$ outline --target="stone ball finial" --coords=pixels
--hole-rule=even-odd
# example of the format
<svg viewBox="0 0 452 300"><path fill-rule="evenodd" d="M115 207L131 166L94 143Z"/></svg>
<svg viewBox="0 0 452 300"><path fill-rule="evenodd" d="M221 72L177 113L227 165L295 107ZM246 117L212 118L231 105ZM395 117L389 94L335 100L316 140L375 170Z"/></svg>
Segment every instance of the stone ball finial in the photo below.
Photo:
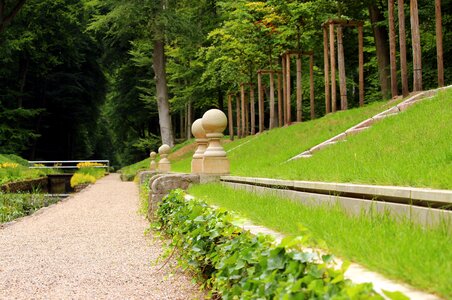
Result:
<svg viewBox="0 0 452 300"><path fill-rule="evenodd" d="M226 129L227 123L227 118L226 116L221 110L217 109L213 109L209 110L205 113L204 114L202 118L202 127L203 127L206 134L213 133L221 133Z"/></svg>
<svg viewBox="0 0 452 300"><path fill-rule="evenodd" d="M192 128L191 128L193 136L197 139L205 139L206 137L206 133L203 127L202 122L202 118L195 120L192 125Z"/></svg>
<svg viewBox="0 0 452 300"><path fill-rule="evenodd" d="M163 145L159 147L158 151L160 155L164 154L168 155L169 154L171 149L170 146L166 145L168 144L163 144Z"/></svg>
<svg viewBox="0 0 452 300"><path fill-rule="evenodd" d="M157 152L152 151L150 154L150 159L154 160L155 159L157 154L155 153Z"/></svg>

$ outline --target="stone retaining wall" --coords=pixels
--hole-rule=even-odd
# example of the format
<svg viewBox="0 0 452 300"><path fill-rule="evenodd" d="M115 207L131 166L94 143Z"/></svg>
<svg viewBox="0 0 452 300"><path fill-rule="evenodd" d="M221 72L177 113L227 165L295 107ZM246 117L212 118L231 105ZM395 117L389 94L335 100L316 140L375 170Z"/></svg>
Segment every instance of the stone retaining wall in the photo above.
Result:
<svg viewBox="0 0 452 300"><path fill-rule="evenodd" d="M3 192L15 193L20 192L30 192L38 190L41 192L47 192L48 190L48 178L46 177L41 177L41 178L12 182L0 186L0 191Z"/></svg>
<svg viewBox="0 0 452 300"><path fill-rule="evenodd" d="M200 183L200 175L184 174L156 174L150 178L149 183L150 191L148 200L149 202L147 216L149 220L153 220L155 212L157 208L158 203L172 190L177 189L181 189L186 190L193 184Z"/></svg>

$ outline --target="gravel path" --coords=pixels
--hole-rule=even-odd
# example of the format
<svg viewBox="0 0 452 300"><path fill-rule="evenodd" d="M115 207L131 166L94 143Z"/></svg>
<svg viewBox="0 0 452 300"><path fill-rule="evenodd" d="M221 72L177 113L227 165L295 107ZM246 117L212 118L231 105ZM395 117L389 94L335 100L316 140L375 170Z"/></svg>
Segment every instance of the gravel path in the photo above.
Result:
<svg viewBox="0 0 452 300"><path fill-rule="evenodd" d="M64 201L23 219L13 225L0 229L0 299L199 299L203 298L197 286L193 285L190 278L168 265L158 272L161 264L153 264L162 250L160 242L156 239L145 237L143 232L149 225L137 212L138 206L138 191L134 183L120 182L118 175L112 174L100 180L94 185Z"/></svg>

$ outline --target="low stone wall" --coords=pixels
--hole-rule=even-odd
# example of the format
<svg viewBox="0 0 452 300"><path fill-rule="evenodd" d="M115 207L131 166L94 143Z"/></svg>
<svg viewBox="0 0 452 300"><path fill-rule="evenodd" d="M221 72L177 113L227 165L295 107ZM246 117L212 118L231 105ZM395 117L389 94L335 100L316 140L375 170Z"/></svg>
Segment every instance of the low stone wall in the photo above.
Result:
<svg viewBox="0 0 452 300"><path fill-rule="evenodd" d="M149 220L153 220L158 203L172 190L176 189L180 189L187 190L192 184L196 184L200 183L200 175L184 174L156 174L150 178L149 182L150 192L148 200L149 202L147 216Z"/></svg>
<svg viewBox="0 0 452 300"><path fill-rule="evenodd" d="M138 173L138 181L140 185L144 184L146 182L155 175L159 173L156 171L142 171Z"/></svg>
<svg viewBox="0 0 452 300"><path fill-rule="evenodd" d="M38 190L41 192L47 192L48 190L48 179L47 177L43 177L41 178L33 179L8 183L1 186L0 187L0 191L3 192L15 193L20 192L30 192Z"/></svg>

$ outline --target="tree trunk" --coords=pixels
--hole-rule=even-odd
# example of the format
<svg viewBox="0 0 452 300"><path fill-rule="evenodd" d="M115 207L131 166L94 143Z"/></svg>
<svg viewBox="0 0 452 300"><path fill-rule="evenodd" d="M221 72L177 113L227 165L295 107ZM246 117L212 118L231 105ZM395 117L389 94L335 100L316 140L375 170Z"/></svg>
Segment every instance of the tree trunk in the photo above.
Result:
<svg viewBox="0 0 452 300"><path fill-rule="evenodd" d="M337 42L338 62L339 76L340 90L341 106L341 110L347 110L348 106L347 95L346 83L345 62L343 42L343 28L340 24L337 28Z"/></svg>
<svg viewBox="0 0 452 300"><path fill-rule="evenodd" d="M275 105L274 78L274 74L272 70L269 75L270 77L270 118L269 129L272 129L276 127L275 109Z"/></svg>
<svg viewBox="0 0 452 300"><path fill-rule="evenodd" d="M315 117L315 104L314 85L314 56L312 55L310 55L310 111L311 119L312 121Z"/></svg>
<svg viewBox="0 0 452 300"><path fill-rule="evenodd" d="M384 16L379 9L377 3L373 3L369 5L369 10L370 18L373 30L376 49L378 67L379 77L382 95L385 99L389 98L390 88L390 79L389 68L390 64L389 57L389 52L387 40L388 40L388 34L386 30L383 26L378 25L378 23L385 20Z"/></svg>
<svg viewBox="0 0 452 300"><path fill-rule="evenodd" d="M330 40L329 38L330 46L330 55L331 77L331 100L332 112L336 112L336 68L335 47L335 41L334 24L331 23L329 26Z"/></svg>
<svg viewBox="0 0 452 300"><path fill-rule="evenodd" d="M328 38L328 30L326 26L323 27L324 41L324 75L325 95L325 106L326 114L330 113L331 111L330 91L329 72L330 67L329 65Z"/></svg>
<svg viewBox="0 0 452 300"><path fill-rule="evenodd" d="M281 91L282 82L280 73L278 73L277 76L277 92L278 110L278 125L279 127L283 126L283 117L282 98L282 89Z"/></svg>
<svg viewBox="0 0 452 300"><path fill-rule="evenodd" d="M250 95L249 93L250 101L250 111L251 117L250 115L251 131L251 135L254 135L255 133L255 103L254 90L254 86L251 82L250 85Z"/></svg>
<svg viewBox="0 0 452 300"><path fill-rule="evenodd" d="M250 134L250 120L249 116L250 112L249 101L246 96L246 93L245 95L245 136L251 135Z"/></svg>
<svg viewBox="0 0 452 300"><path fill-rule="evenodd" d="M405 98L409 94L408 79L407 61L406 38L405 23L404 0L398 0L398 12L399 34L399 40L400 62L401 75L402 85L402 94Z"/></svg>
<svg viewBox="0 0 452 300"><path fill-rule="evenodd" d="M186 132L185 130L187 140L191 139L192 135L191 128L193 121L193 111L192 102L190 99L189 102L187 103L187 107L186 126Z"/></svg>
<svg viewBox="0 0 452 300"><path fill-rule="evenodd" d="M245 114L246 116L245 103L245 95L244 84L242 84L240 85L241 109L241 129L242 127L241 134L242 132L241 138L246 137L247 133L246 126L246 119Z"/></svg>
<svg viewBox="0 0 452 300"><path fill-rule="evenodd" d="M413 63L413 91L422 91L422 63L421 54L420 33L418 11L418 4L417 0L411 0L410 3L411 32L412 38Z"/></svg>
<svg viewBox="0 0 452 300"><path fill-rule="evenodd" d="M290 54L287 54L286 57L286 102L287 100L286 108L286 112L287 124L290 125L291 123L291 70L291 63Z"/></svg>
<svg viewBox="0 0 452 300"><path fill-rule="evenodd" d="M156 87L157 103L158 107L159 121L162 144L166 144L173 148L174 145L174 138L173 134L169 103L168 94L168 89L167 85L165 65L164 42L161 40L154 40L153 59L153 66L155 74Z"/></svg>
<svg viewBox="0 0 452 300"><path fill-rule="evenodd" d="M263 117L264 110L263 106L264 102L262 90L262 75L259 71L258 76L258 101L259 127L259 131L261 134L264 130L264 115Z"/></svg>
<svg viewBox="0 0 452 300"><path fill-rule="evenodd" d="M4 0L3 0L1 1L0 2L0 32L1 34L4 30L11 22L23 6L25 4L26 0L22 0L16 1L16 2L11 10L12 11L7 12L6 4Z"/></svg>
<svg viewBox="0 0 452 300"><path fill-rule="evenodd" d="M358 26L358 34L359 54L359 103L360 107L364 106L364 94L365 96L364 89L364 67L363 38L363 26L362 24Z"/></svg>
<svg viewBox="0 0 452 300"><path fill-rule="evenodd" d="M287 104L286 95L287 97L286 88L287 88L286 83L286 62L285 55L283 55L281 59L282 75L282 100L283 118L283 124L287 124L287 107L286 109Z"/></svg>
<svg viewBox="0 0 452 300"><path fill-rule="evenodd" d="M296 106L297 112L296 116L297 122L302 122L302 67L301 54L298 54L296 60L296 73L297 71L296 80L297 80L296 87L296 91L297 99Z"/></svg>
<svg viewBox="0 0 452 300"><path fill-rule="evenodd" d="M185 110L180 110L179 115L179 129L180 133L179 133L180 138L183 139L185 138L185 133L184 131L186 127L186 118L187 110L185 105Z"/></svg>
<svg viewBox="0 0 452 300"><path fill-rule="evenodd" d="M390 63L391 85L391 94L393 98L398 95L397 80L397 74L396 51L396 36L395 32L394 9L394 0L388 0L388 12L389 34L390 56Z"/></svg>
<svg viewBox="0 0 452 300"><path fill-rule="evenodd" d="M240 103L240 98L236 96L235 95L236 101L236 119L237 133L237 137L240 138L242 137L241 128L241 120Z"/></svg>
<svg viewBox="0 0 452 300"><path fill-rule="evenodd" d="M436 0L435 3L436 26L436 38L437 52L438 86L440 87L444 86L444 76L443 53L443 44L442 25L441 2L441 0Z"/></svg>
<svg viewBox="0 0 452 300"><path fill-rule="evenodd" d="M232 141L234 140L233 123L233 117L232 100L232 95L230 94L229 93L227 97L228 101L228 124L230 140Z"/></svg>

